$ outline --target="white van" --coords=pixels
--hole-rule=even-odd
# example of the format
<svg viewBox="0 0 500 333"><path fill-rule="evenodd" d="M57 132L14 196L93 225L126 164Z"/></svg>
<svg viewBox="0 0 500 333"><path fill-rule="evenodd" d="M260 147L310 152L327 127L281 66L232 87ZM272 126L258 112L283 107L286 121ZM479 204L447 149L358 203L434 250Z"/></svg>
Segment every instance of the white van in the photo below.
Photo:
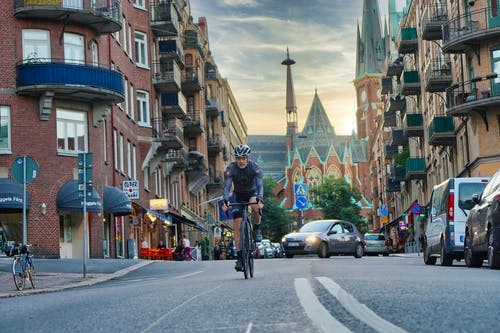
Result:
<svg viewBox="0 0 500 333"><path fill-rule="evenodd" d="M451 266L454 259L459 260L464 259L464 246L465 222L470 210L474 205L472 198L472 194L480 194L488 182L491 177L472 177L468 178L450 178L442 183L434 187L429 205L428 218L425 233L423 248L424 255L423 256L425 264L430 265L434 265L438 257L442 266Z"/></svg>

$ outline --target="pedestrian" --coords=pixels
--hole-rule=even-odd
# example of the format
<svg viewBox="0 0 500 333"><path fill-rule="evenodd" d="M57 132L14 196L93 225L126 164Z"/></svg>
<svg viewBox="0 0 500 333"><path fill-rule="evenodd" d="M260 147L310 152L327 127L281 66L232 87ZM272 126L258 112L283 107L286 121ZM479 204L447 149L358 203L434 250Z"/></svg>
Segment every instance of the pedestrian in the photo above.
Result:
<svg viewBox="0 0 500 333"><path fill-rule="evenodd" d="M183 256L184 260L187 260L194 261L194 259L191 254L190 242L186 235L183 235L183 237L182 241L184 250L183 251Z"/></svg>
<svg viewBox="0 0 500 333"><path fill-rule="evenodd" d="M143 239L142 243L141 244L141 248L149 248L149 244L146 239Z"/></svg>
<svg viewBox="0 0 500 333"><path fill-rule="evenodd" d="M158 244L157 249L165 249L166 247L163 241L164 240L160 240Z"/></svg>

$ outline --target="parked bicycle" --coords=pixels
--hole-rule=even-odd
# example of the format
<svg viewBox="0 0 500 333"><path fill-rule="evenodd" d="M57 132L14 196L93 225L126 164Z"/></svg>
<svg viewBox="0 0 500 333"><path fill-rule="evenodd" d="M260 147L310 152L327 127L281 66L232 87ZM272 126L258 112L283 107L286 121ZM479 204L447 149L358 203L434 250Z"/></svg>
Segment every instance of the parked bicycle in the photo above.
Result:
<svg viewBox="0 0 500 333"><path fill-rule="evenodd" d="M232 207L238 206L239 207L243 207L242 212L242 220L240 232L240 243L241 251L243 262L243 271L245 279L252 278L254 275L254 258L256 247L253 237L253 229L248 212L248 206L257 203L243 202L237 203L230 203L229 206Z"/></svg>
<svg viewBox="0 0 500 333"><path fill-rule="evenodd" d="M14 256L13 260L12 269L13 276L16 287L19 291L23 290L25 285L25 281L29 280L33 289L37 288L36 287L36 272L33 260L33 256L31 253L30 248L33 246L30 244L22 245L20 244L12 249L11 252Z"/></svg>

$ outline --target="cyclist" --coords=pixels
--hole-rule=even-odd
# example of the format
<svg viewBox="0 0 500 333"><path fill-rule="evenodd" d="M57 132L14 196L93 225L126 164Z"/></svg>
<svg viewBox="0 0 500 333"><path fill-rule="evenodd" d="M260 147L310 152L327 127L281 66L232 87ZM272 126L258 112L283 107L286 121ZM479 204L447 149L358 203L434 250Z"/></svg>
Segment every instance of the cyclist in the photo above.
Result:
<svg viewBox="0 0 500 333"><path fill-rule="evenodd" d="M262 239L262 233L260 229L260 211L263 207L263 175L260 166L248 158L252 149L247 145L241 144L234 148L233 155L237 161L230 163L226 169L224 183L224 191L223 195L224 201L222 208L225 212L229 209L230 195L231 188L233 185L233 200L236 202L246 202L257 203L257 205L251 205L254 224L254 240L259 243ZM243 263L241 251L240 236L240 232L242 220L242 211L243 207L233 207L234 224L234 240L237 251L237 260L235 268L238 272L243 269Z"/></svg>

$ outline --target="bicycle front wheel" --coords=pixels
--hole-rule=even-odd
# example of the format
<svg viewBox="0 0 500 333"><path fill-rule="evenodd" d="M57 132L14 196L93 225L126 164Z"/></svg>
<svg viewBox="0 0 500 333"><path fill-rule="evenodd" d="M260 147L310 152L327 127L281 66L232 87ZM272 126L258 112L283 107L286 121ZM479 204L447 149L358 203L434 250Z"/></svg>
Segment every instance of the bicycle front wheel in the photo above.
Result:
<svg viewBox="0 0 500 333"><path fill-rule="evenodd" d="M254 261L255 247L255 243L250 239L250 250L248 258L248 264L250 277L253 278L254 274Z"/></svg>
<svg viewBox="0 0 500 333"><path fill-rule="evenodd" d="M30 257L28 258L27 269L27 273L29 277L31 284L32 288L35 289L37 281L36 280L36 272L32 257Z"/></svg>
<svg viewBox="0 0 500 333"><path fill-rule="evenodd" d="M13 277L16 288L16 289L20 291L24 289L25 279L25 274L24 274L22 265L20 257L15 257L13 261L12 269Z"/></svg>
<svg viewBox="0 0 500 333"><path fill-rule="evenodd" d="M249 257L251 252L249 246L248 247L249 242L248 233L248 227L246 222L242 220L241 231L241 253L243 261L243 271L245 279L248 279L249 275L250 268L249 267Z"/></svg>

